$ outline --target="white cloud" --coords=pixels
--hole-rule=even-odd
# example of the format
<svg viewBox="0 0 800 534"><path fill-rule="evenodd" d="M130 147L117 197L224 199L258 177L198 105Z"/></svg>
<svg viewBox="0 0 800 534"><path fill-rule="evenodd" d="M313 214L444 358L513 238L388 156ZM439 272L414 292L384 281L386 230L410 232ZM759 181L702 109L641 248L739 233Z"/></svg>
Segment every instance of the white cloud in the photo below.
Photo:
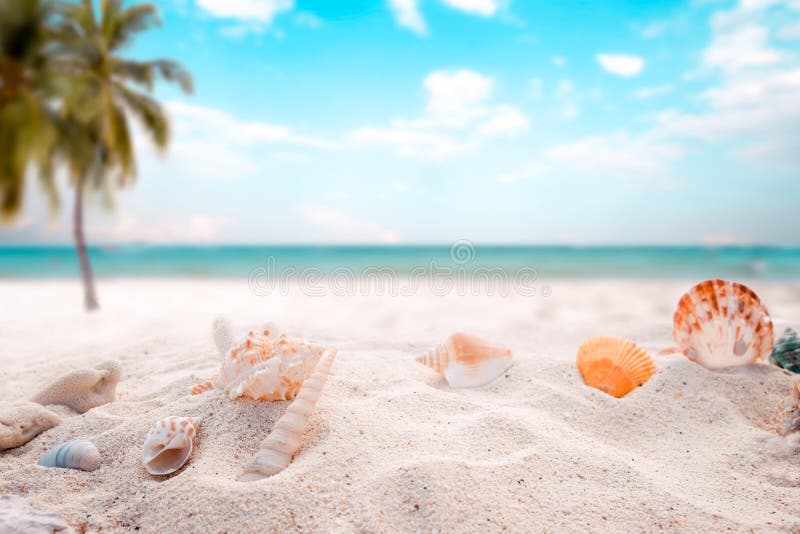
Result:
<svg viewBox="0 0 800 534"><path fill-rule="evenodd" d="M377 223L356 218L341 211L320 205L300 205L296 210L299 216L313 228L314 234L308 237L313 241L348 243L378 242L385 243L397 243L400 239L398 234L393 230L385 228Z"/></svg>
<svg viewBox="0 0 800 534"><path fill-rule="evenodd" d="M36 221L31 217L27 215L23 215L13 219L9 225L5 228L10 228L14 230L23 230L31 227L35 225ZM0 229L4 229L1 225Z"/></svg>
<svg viewBox="0 0 800 534"><path fill-rule="evenodd" d="M566 59L562 56L558 55L551 57L551 63L555 66L559 68L562 68L566 66Z"/></svg>
<svg viewBox="0 0 800 534"><path fill-rule="evenodd" d="M716 33L712 44L704 50L702 57L702 65L707 69L721 69L728 72L736 72L749 67L758 67L775 65L784 59L783 53L767 47L768 33L767 29L755 24L750 24L741 27Z"/></svg>
<svg viewBox="0 0 800 534"><path fill-rule="evenodd" d="M120 213L115 215L113 219L103 224L87 223L87 231L90 242L126 243L131 242L162 243L203 243L218 240L226 229L234 225L234 220L227 216L220 216L205 214L192 214L183 219L172 219L154 221L141 219L128 213Z"/></svg>
<svg viewBox="0 0 800 534"><path fill-rule="evenodd" d="M702 96L710 105L711 109L705 112L693 114L667 114L659 118L662 126L667 133L685 135L710 141L729 140L733 139L742 142L761 139L767 133L772 137L784 137L791 138L791 133L797 130L800 119L800 69L792 71L778 71L761 79L757 77L732 81L718 87L707 90Z"/></svg>
<svg viewBox="0 0 800 534"><path fill-rule="evenodd" d="M267 149L283 150L287 147L299 147L305 149L327 149L339 147L335 143L312 136L300 134L288 127L264 122L240 119L226 112L213 108L189 104L179 101L170 101L165 106L172 123L172 140L169 150L169 158L163 161L149 150L142 152L144 165L159 168L170 167L191 178L214 180L224 180L254 174L268 166L271 154ZM140 130L134 130L136 146L145 146L149 144Z"/></svg>
<svg viewBox="0 0 800 534"><path fill-rule="evenodd" d="M470 149L475 146L467 142L463 142L449 135L404 129L366 126L355 130L348 135L348 139L357 146L376 147L387 146L395 148L400 155L436 160L445 158Z"/></svg>
<svg viewBox="0 0 800 534"><path fill-rule="evenodd" d="M485 137L508 136L513 136L527 131L530 126L530 121L519 109L509 105L502 105L496 107L489 115L486 120L477 126L477 133Z"/></svg>
<svg viewBox="0 0 800 534"><path fill-rule="evenodd" d="M398 24L418 34L422 35L427 33L427 26L419 11L418 7L417 0L389 0L389 5L393 13Z"/></svg>
<svg viewBox="0 0 800 534"><path fill-rule="evenodd" d="M469 114L475 106L486 100L490 96L494 83L492 79L470 70L461 69L456 71L434 71L425 78L424 86L429 95L427 111L434 115L460 115Z"/></svg>
<svg viewBox="0 0 800 534"><path fill-rule="evenodd" d="M800 93L800 67L793 70L780 70L773 73L749 77L739 77L723 86L710 89L704 92L702 96L715 108L722 108L739 107L745 105L757 105L767 100ZM782 113L788 110L775 110ZM776 107L773 102L771 107Z"/></svg>
<svg viewBox="0 0 800 534"><path fill-rule="evenodd" d="M428 31L426 22L419 10L419 0L388 0L388 4L398 25L410 30L419 35L425 35ZM469 14L488 18L497 15L505 4L507 0L440 0L440 2L449 8Z"/></svg>
<svg viewBox="0 0 800 534"><path fill-rule="evenodd" d="M546 161L561 168L595 177L599 176L628 179L638 181L661 181L668 177L668 162L680 158L682 151L677 145L652 139L647 136L632 136L622 133L585 138L551 147L545 151L544 156Z"/></svg>
<svg viewBox="0 0 800 534"><path fill-rule="evenodd" d="M676 136L702 140L711 143L724 142L729 152L739 159L767 166L797 165L800 149L800 71L800 63L797 56L771 47L771 37L780 31L776 23L783 20L768 16L768 9L776 9L781 6L800 10L800 2L775 0L743 0L735 7L715 13L712 18L712 40L702 54L698 71L700 75L718 75L719 81L699 94L699 100L708 104L705 110L693 113L681 112L662 113L658 119L663 137Z"/></svg>
<svg viewBox="0 0 800 534"><path fill-rule="evenodd" d="M644 87L638 90L633 93L634 98L641 100L650 99L656 97L661 96L672 93L674 89L674 86L670 84L665 85L648 87Z"/></svg>
<svg viewBox="0 0 800 534"><path fill-rule="evenodd" d="M216 17L223 18L228 18L253 21L265 24L270 24L278 13L292 10L294 7L294 0L196 0L197 5L210 14Z"/></svg>
<svg viewBox="0 0 800 534"><path fill-rule="evenodd" d="M500 2L497 0L442 0L443 3L454 9L479 16L490 17L496 14L500 7Z"/></svg>
<svg viewBox="0 0 800 534"><path fill-rule="evenodd" d="M495 176L494 181L497 183L505 185L515 185L532 178L537 178L545 174L547 170L546 166L539 163L531 163L517 170L503 173Z"/></svg>
<svg viewBox="0 0 800 534"><path fill-rule="evenodd" d="M632 77L638 75L643 69L645 65L645 61L641 58L637 56L622 54L612 54L602 53L595 56L603 69L612 74L625 77Z"/></svg>
<svg viewBox="0 0 800 534"><path fill-rule="evenodd" d="M317 148L331 148L335 144L316 137L299 134L289 127L262 122L239 119L224 111L213 108L194 105L179 101L172 101L167 103L167 110L176 121L175 135L185 137L197 135L210 135L214 140L224 139L228 144L237 145L252 145L258 143L296 145Z"/></svg>
<svg viewBox="0 0 800 534"><path fill-rule="evenodd" d="M476 148L486 139L503 136L512 137L527 131L531 121L517 108L507 104L492 104L491 99L495 80L476 72L465 69L453 70L440 70L430 73L422 83L429 97L424 115L414 118L394 118L387 127L365 126L350 133L347 138L356 145L393 147L402 155L434 159L442 159L457 153Z"/></svg>
<svg viewBox="0 0 800 534"><path fill-rule="evenodd" d="M800 21L790 24L784 26L779 30L778 35L781 39L788 40L795 40L800 39Z"/></svg>

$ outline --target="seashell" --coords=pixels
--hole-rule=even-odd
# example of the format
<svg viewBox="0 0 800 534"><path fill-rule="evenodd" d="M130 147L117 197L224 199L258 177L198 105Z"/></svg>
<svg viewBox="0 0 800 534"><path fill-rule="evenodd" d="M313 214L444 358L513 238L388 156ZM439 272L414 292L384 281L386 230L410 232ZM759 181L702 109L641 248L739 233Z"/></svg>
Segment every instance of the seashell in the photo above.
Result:
<svg viewBox="0 0 800 534"><path fill-rule="evenodd" d="M577 366L586 384L618 398L622 397L651 378L655 371L655 366L651 357L641 348L633 342L622 338L609 336L598 336L588 340L578 349L577 358Z"/></svg>
<svg viewBox="0 0 800 534"><path fill-rule="evenodd" d="M234 341L233 334L233 329L229 320L225 318L220 317L215 319L212 325L212 332L215 344L220 354L225 355L233 345Z"/></svg>
<svg viewBox="0 0 800 534"><path fill-rule="evenodd" d="M43 432L59 424L60 420L58 415L36 403L24 401L13 401L11 402L0 402L0 451L21 446L28 442Z"/></svg>
<svg viewBox="0 0 800 534"><path fill-rule="evenodd" d="M113 360L100 363L92 369L84 369L73 371L63 376L34 396L31 400L42 405L65 405L81 414L95 407L114 401L116 397L116 388L121 376L121 366L119 362Z"/></svg>
<svg viewBox="0 0 800 534"><path fill-rule="evenodd" d="M214 384L216 377L205 381L201 383L195 385L190 388L190 394L193 395L201 394L214 388Z"/></svg>
<svg viewBox="0 0 800 534"><path fill-rule="evenodd" d="M792 394L788 399L788 408L785 400L781 405L785 407L782 413L784 420L783 426L781 429L781 433L785 434L800 431L800 377L794 377Z"/></svg>
<svg viewBox="0 0 800 534"><path fill-rule="evenodd" d="M674 316L673 335L682 353L692 360L708 368L717 368L755 363L766 358L773 346L773 325L768 313L756 294L747 286L734 282L715 279L699 283L681 298Z"/></svg>
<svg viewBox="0 0 800 534"><path fill-rule="evenodd" d="M91 441L79 439L66 442L51 449L40 458L38 465L49 467L67 468L85 471L93 471L99 468L103 461L97 448Z"/></svg>
<svg viewBox="0 0 800 534"><path fill-rule="evenodd" d="M7 494L0 497L0 532L7 534L32 534L69 533L74 532L69 526L66 520L52 511L35 507L19 496Z"/></svg>
<svg viewBox="0 0 800 534"><path fill-rule="evenodd" d="M256 333L251 331L241 344L233 346L223 357L221 368L215 378L190 388L192 394L202 393L214 387L222 390L231 398L242 397L265 401L290 400L295 398L303 382L313 372L325 349L321 346L303 340L280 335L274 329Z"/></svg>
<svg viewBox="0 0 800 534"><path fill-rule="evenodd" d="M271 432L262 442L259 449L248 466L240 477L238 481L253 481L269 477L283 470L289 465L301 446L301 440L309 425L309 418L321 394L337 352L332 350L322 357L313 374L306 380L297 396L287 409L283 416L276 422Z"/></svg>
<svg viewBox="0 0 800 534"><path fill-rule="evenodd" d="M175 472L185 464L193 450L193 440L202 418L170 416L158 421L148 433L146 437L143 449L143 464L148 473L155 475L166 475Z"/></svg>
<svg viewBox="0 0 800 534"><path fill-rule="evenodd" d="M782 335L777 341L769 358L770 363L787 370L793 373L800 374L800 338L793 329L787 328Z"/></svg>
<svg viewBox="0 0 800 534"><path fill-rule="evenodd" d="M502 346L494 345L476 336L465 333L454 333L445 342L435 347L430 351L416 358L416 361L433 369L443 374L449 385L455 388L467 388L483 386L494 380L506 371L513 364L511 350Z"/></svg>

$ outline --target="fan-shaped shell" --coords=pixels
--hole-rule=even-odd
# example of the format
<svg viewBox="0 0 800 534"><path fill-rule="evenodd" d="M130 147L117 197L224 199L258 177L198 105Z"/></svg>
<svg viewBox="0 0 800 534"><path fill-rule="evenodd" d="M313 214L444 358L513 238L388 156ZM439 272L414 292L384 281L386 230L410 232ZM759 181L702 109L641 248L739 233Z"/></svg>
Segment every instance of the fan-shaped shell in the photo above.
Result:
<svg viewBox="0 0 800 534"><path fill-rule="evenodd" d="M758 297L751 289L739 283L715 279L699 283L681 298L674 316L673 334L680 350L690 359L708 368L717 368L755 363L767 357L773 346L773 325L768 313Z"/></svg>
<svg viewBox="0 0 800 534"><path fill-rule="evenodd" d="M303 340L275 334L273 330L261 333L250 332L244 342L231 348L225 356L218 375L214 382L216 388L224 390L231 398L240 397L269 401L294 399L304 381L311 375L324 351L324 347Z"/></svg>
<svg viewBox="0 0 800 534"><path fill-rule="evenodd" d="M443 374L448 383L451 387L458 388L478 387L489 383L505 372L513 363L511 350L505 347L495 345L473 335L459 332L452 335L445 341L417 358L416 361L433 369Z"/></svg>
<svg viewBox="0 0 800 534"><path fill-rule="evenodd" d="M769 362L793 373L800 374L800 339L795 331L788 327L783 334L777 341L769 358Z"/></svg>
<svg viewBox="0 0 800 534"><path fill-rule="evenodd" d="M88 471L93 471L99 468L102 462L101 456L97 448L91 441L79 439L66 442L59 445L51 449L38 461L38 465L49 467L67 468Z"/></svg>
<svg viewBox="0 0 800 534"><path fill-rule="evenodd" d="M599 336L587 340L579 349L577 355L577 366L586 384L618 398L622 397L651 378L655 371L655 366L651 357L641 348L632 341L617 337L607 336Z"/></svg>
<svg viewBox="0 0 800 534"><path fill-rule="evenodd" d="M143 449L143 465L150 474L157 475L165 475L173 473L182 467L190 456L193 450L193 440L196 434L196 430L201 422L201 418L170 416L158 421L148 433L146 437Z"/></svg>

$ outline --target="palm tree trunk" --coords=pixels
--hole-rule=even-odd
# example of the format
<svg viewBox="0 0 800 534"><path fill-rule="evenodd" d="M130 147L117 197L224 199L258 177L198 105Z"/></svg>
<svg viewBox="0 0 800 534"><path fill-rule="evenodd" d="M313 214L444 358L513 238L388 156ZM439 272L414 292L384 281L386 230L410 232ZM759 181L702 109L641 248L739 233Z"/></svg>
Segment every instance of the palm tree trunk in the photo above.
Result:
<svg viewBox="0 0 800 534"><path fill-rule="evenodd" d="M79 260L85 300L85 307L87 311L92 311L99 308L95 287L93 274L87 250L84 233L83 224L83 209L84 185L83 180L79 180L75 187L75 194L73 220L75 244L77 253Z"/></svg>

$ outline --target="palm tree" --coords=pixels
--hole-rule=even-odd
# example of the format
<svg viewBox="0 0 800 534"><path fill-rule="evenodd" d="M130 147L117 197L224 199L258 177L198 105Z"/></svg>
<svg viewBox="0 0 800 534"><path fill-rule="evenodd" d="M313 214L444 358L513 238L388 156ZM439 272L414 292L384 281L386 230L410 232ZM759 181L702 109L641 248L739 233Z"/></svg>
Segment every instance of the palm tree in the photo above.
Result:
<svg viewBox="0 0 800 534"><path fill-rule="evenodd" d="M65 101L64 110L70 124L76 125L77 135L71 137L73 143L69 165L75 190L73 218L75 243L80 262L87 310L97 308L98 304L83 229L84 195L88 187L109 191L115 185L123 187L135 178L135 156L128 117L134 117L159 149L166 149L169 138L169 121L161 105L151 95L156 77L178 83L187 94L192 91L191 76L177 63L169 60L135 61L123 57L121 53L133 40L136 35L159 23L156 6L149 4L141 4L125 7L122 0L101 0L98 18L91 0L83 0L78 4L64 4L63 11L67 23L65 43L71 61L69 67L74 83ZM116 174L116 184L112 178L112 173Z"/></svg>
<svg viewBox="0 0 800 534"><path fill-rule="evenodd" d="M46 0L0 0L0 222L9 221L20 209L23 197L26 172L32 164L38 167L38 174L51 200L55 202L52 159L57 133L57 114L48 104L57 93L59 79L53 60L52 46L56 28L53 21L56 15L55 4Z"/></svg>
<svg viewBox="0 0 800 534"><path fill-rule="evenodd" d="M187 94L192 90L191 77L179 64L169 60L133 61L121 55L137 34L159 24L156 6L149 3L125 7L122 0L101 0L98 14L91 0L82 0L78 3L43 0L0 0L0 40L3 46L0 61L0 207L6 220L18 211L22 196L25 171L33 165L54 200L53 169L61 163L67 168L74 190L73 227L76 250L79 260L87 311L99 308L84 232L84 200L88 188L108 192L131 183L136 176L135 157L129 118L135 118L159 149L166 149L169 138L169 121L162 107L151 95L156 78L178 83Z"/></svg>

